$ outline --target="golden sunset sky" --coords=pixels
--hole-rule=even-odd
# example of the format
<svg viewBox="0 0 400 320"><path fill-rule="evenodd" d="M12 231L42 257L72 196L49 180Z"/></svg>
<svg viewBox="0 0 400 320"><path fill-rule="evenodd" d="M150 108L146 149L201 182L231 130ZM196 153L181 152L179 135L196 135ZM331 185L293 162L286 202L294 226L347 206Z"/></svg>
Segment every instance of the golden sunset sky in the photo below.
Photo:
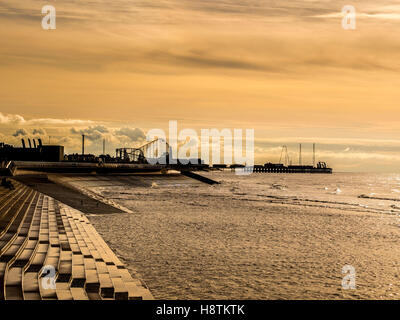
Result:
<svg viewBox="0 0 400 320"><path fill-rule="evenodd" d="M152 128L167 128L169 120L178 120L179 128L224 128L255 128L256 163L278 162L281 144L288 145L294 164L297 160L297 143L303 143L303 162L311 162L311 143L317 142L317 159L326 161L337 171L379 171L398 172L400 160L400 98L400 36L400 1L258 0L159 0L69 1L59 0L1 0L0 5L0 141L20 145L21 137L41 137L47 142L64 144L67 152L80 152L80 132L87 133L90 152L101 153L101 138L107 138L107 151L113 155L115 147L139 144L144 132ZM44 5L54 5L57 15L57 30L43 30L41 26L42 15L41 10ZM353 5L357 11L357 30L343 30L341 10L344 5Z"/></svg>

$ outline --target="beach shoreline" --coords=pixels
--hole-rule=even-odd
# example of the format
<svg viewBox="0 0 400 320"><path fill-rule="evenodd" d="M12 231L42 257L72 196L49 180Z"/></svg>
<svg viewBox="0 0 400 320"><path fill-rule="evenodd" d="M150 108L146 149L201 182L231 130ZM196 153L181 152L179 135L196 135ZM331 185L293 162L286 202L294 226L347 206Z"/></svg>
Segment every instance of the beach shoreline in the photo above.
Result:
<svg viewBox="0 0 400 320"><path fill-rule="evenodd" d="M312 203L295 200L290 203L275 203L259 196L255 197L247 187L243 190L234 179L234 183L224 181L221 186L189 185L171 185L135 188L131 190L122 187L116 188L85 186L93 191L113 199L132 210L132 214L90 215L89 219L107 242L124 260L128 266L135 270L151 289L156 299L371 299L396 299L400 290L397 280L399 275L400 253L396 245L400 239L400 234L396 215L352 205L342 209L340 202L333 204L318 202ZM342 285L343 276L342 268L347 265L353 265L357 271L357 290L343 290ZM270 183L266 195L275 192L276 183ZM259 181L276 179L271 175Z"/></svg>
<svg viewBox="0 0 400 320"><path fill-rule="evenodd" d="M223 184L215 186L206 185L178 175L152 175L142 178L127 176L121 177L87 176L83 177L68 176L58 180L88 196L95 195L94 200L105 199L130 211L99 213L86 211L86 216L116 255L123 261L132 275L148 286L156 299L394 299L398 298L400 287L397 283L400 269L400 253L396 245L400 238L397 215L387 210L377 211L371 206L344 203L340 193L330 191L334 187L329 187L323 200L288 197L294 187L289 179L302 179L302 177L283 179L272 175L262 177L256 176L247 185L241 185L248 180L221 173L217 177ZM342 268L347 265L354 266L357 271L357 290L343 290L342 285L343 275ZM250 185L268 186L261 195L259 186L254 190L249 189ZM343 179L340 174L330 179ZM358 199L364 202L371 199Z"/></svg>

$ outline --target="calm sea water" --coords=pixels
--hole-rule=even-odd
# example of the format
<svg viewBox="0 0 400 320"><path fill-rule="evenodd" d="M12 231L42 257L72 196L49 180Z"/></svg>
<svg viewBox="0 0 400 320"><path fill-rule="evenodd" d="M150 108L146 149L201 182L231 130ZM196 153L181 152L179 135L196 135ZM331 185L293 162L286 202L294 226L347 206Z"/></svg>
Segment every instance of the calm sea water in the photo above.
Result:
<svg viewBox="0 0 400 320"><path fill-rule="evenodd" d="M229 172L219 172L204 174L221 182L221 185L210 186L174 177L168 179L156 177L139 179L110 177L71 178L70 182L81 189L130 209L131 213L103 215L91 215L90 219L97 229L116 252L149 286L156 298L175 299L296 299L399 298L400 290L400 174L358 174L338 173L330 175L286 174L255 174L248 176L237 176ZM343 276L342 269L346 264L355 268L356 289L342 289Z"/></svg>

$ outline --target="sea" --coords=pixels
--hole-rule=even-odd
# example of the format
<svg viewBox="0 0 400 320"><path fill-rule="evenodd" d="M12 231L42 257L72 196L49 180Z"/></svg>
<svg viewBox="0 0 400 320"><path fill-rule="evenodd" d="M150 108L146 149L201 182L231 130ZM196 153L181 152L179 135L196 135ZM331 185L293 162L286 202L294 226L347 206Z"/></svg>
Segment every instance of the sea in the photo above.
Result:
<svg viewBox="0 0 400 320"><path fill-rule="evenodd" d="M132 272L144 281L157 299L400 299L400 174L343 173L323 174L285 174L257 173L241 176L229 171L200 173L221 183L216 185L209 185L175 174L140 176L110 176L70 177L68 183L94 197L124 209L126 213L88 214L89 219L105 240Z"/></svg>

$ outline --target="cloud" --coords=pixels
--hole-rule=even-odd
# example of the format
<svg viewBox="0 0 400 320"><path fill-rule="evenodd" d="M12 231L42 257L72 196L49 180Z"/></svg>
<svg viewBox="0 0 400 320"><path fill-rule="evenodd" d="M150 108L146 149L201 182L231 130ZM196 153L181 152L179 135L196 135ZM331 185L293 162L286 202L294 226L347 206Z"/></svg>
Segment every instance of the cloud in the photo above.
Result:
<svg viewBox="0 0 400 320"><path fill-rule="evenodd" d="M30 125L39 125L43 124L50 125L83 125L91 123L93 123L94 122L90 120L70 119L66 119L46 118L37 118L39 119L34 119L26 120L25 124Z"/></svg>
<svg viewBox="0 0 400 320"><path fill-rule="evenodd" d="M132 128L122 128L114 132L118 136L128 137L131 141L135 141L144 140L145 138L145 134L143 130L138 128L130 129Z"/></svg>
<svg viewBox="0 0 400 320"><path fill-rule="evenodd" d="M72 134L76 134L85 135L85 139L86 138L91 141L99 140L99 139L103 138L104 134L109 132L109 131L106 126L101 125L97 125L95 126L91 126L85 129L80 129L78 130L74 128L71 128L70 131Z"/></svg>
<svg viewBox="0 0 400 320"><path fill-rule="evenodd" d="M0 112L0 124L11 125L20 124L28 126L37 125L83 125L92 123L94 122L90 120L72 119L68 119L46 118L38 118L26 119L22 116L18 114L4 114Z"/></svg>
<svg viewBox="0 0 400 320"><path fill-rule="evenodd" d="M356 137L397 138L397 126L387 125L389 120L399 118L397 80L399 40L393 36L400 12L399 2L392 0L365 0L354 3L361 18L355 33L342 30L340 21L342 5L349 4L342 0L293 0L289 1L267 0L176 0L146 1L142 0L88 1L70 0L60 6L56 3L58 27L56 32L43 32L40 27L41 11L36 0L2 0L0 10L2 44L0 48L2 81L0 88L4 111L20 114L0 114L0 126L8 141L20 143L12 134L19 128L25 128L30 134L34 128L45 128L53 143L61 142L72 150L79 150L81 133L86 133L92 152L101 152L101 139L106 138L109 151L115 146L128 145L144 136L139 130L129 129L129 119L140 119L144 127L158 127L165 119L180 118L197 125L225 127L238 122L237 128L259 126L263 130L270 123L283 122L282 135L272 132L256 134L265 138L282 137L282 144L293 143L293 149L301 136L310 136L310 142L322 142L317 151L331 150L344 153L363 152L386 153L388 148L400 147L400 142L349 141ZM384 121L386 128L357 128L358 123ZM293 127L300 122L303 127L318 123L320 127L314 130ZM92 117L124 122L118 123L83 120ZM353 128L328 129L323 126L339 124ZM95 126L101 123L109 127L109 133ZM269 153L279 159L280 148ZM58 119L64 114L74 119ZM346 141L339 141L339 137L349 137ZM347 152L342 151L348 146L352 149ZM38 77L39 72L48 76ZM323 137L338 137L328 140Z"/></svg>
<svg viewBox="0 0 400 320"><path fill-rule="evenodd" d="M42 128L37 129L35 128L32 133L34 134L32 135L45 135L47 134L45 130Z"/></svg>
<svg viewBox="0 0 400 320"><path fill-rule="evenodd" d="M400 20L400 14L398 13L382 13L370 14L367 13L359 15L362 17L369 18L381 19L388 20Z"/></svg>
<svg viewBox="0 0 400 320"><path fill-rule="evenodd" d="M392 20L400 20L400 13L356 13L356 18L361 18L366 19L371 18L375 19ZM343 18L344 16L345 15L339 12L333 12L327 14L312 16L315 18Z"/></svg>
<svg viewBox="0 0 400 320"><path fill-rule="evenodd" d="M13 135L14 137L23 136L27 136L28 134L28 132L24 129L23 128L21 129L16 130L16 131Z"/></svg>
<svg viewBox="0 0 400 320"><path fill-rule="evenodd" d="M400 5L393 1L386 1L386 3L383 1L377 5L378 2L366 1L362 4L358 4L354 6L356 13L356 18L367 19L397 20L400 20ZM313 15L312 17L317 18L341 18L345 16L345 14L339 10L340 6L335 7L327 7L327 12Z"/></svg>
<svg viewBox="0 0 400 320"><path fill-rule="evenodd" d="M339 35L334 38L326 34L320 24L330 25L330 18L342 17L341 6L330 1L315 1L297 0L288 2L251 0L243 1L228 0L220 2L212 1L186 1L166 0L159 4L140 1L134 4L126 0L116 0L112 5L101 2L81 3L74 1L70 2L57 17L61 19L82 20L82 28L92 26L97 31L88 39L76 35L81 34L81 29L70 28L67 33L60 34L50 45L36 34L28 54L22 46L15 47L15 41L3 44L6 47L13 46L13 54L5 54L2 63L19 65L23 64L53 67L76 72L88 71L98 73L102 71L126 71L136 73L158 74L191 72L201 73L213 69L217 72L226 70L274 73L295 73L299 71L306 73L314 73L316 68L326 67L369 70L374 69L395 69L398 49L388 47L389 51L386 55L368 55L369 48L362 48L365 43L371 43L370 47L380 48L385 43L379 44L369 38L361 47L355 43L343 43ZM34 1L28 1L23 5L10 1L5 1L4 12L25 16L30 12L35 12L32 8ZM363 17L387 18L396 19L400 12L387 10L381 12L364 9ZM130 38L124 33L128 29L131 34L140 33L140 37ZM122 19L127 22L123 30L119 30ZM282 19L275 23L268 20L272 17ZM193 24L193 20L199 23L200 28ZM165 31L161 31L160 25L165 25ZM171 14L170 21L163 18ZM63 50L68 42L68 50ZM70 125L79 125L70 121ZM104 33L111 36L104 38ZM321 34L312 30L320 30Z"/></svg>
<svg viewBox="0 0 400 320"><path fill-rule="evenodd" d="M25 121L25 120L22 116L14 114L4 114L0 112L0 123L3 124L9 124L24 123Z"/></svg>

